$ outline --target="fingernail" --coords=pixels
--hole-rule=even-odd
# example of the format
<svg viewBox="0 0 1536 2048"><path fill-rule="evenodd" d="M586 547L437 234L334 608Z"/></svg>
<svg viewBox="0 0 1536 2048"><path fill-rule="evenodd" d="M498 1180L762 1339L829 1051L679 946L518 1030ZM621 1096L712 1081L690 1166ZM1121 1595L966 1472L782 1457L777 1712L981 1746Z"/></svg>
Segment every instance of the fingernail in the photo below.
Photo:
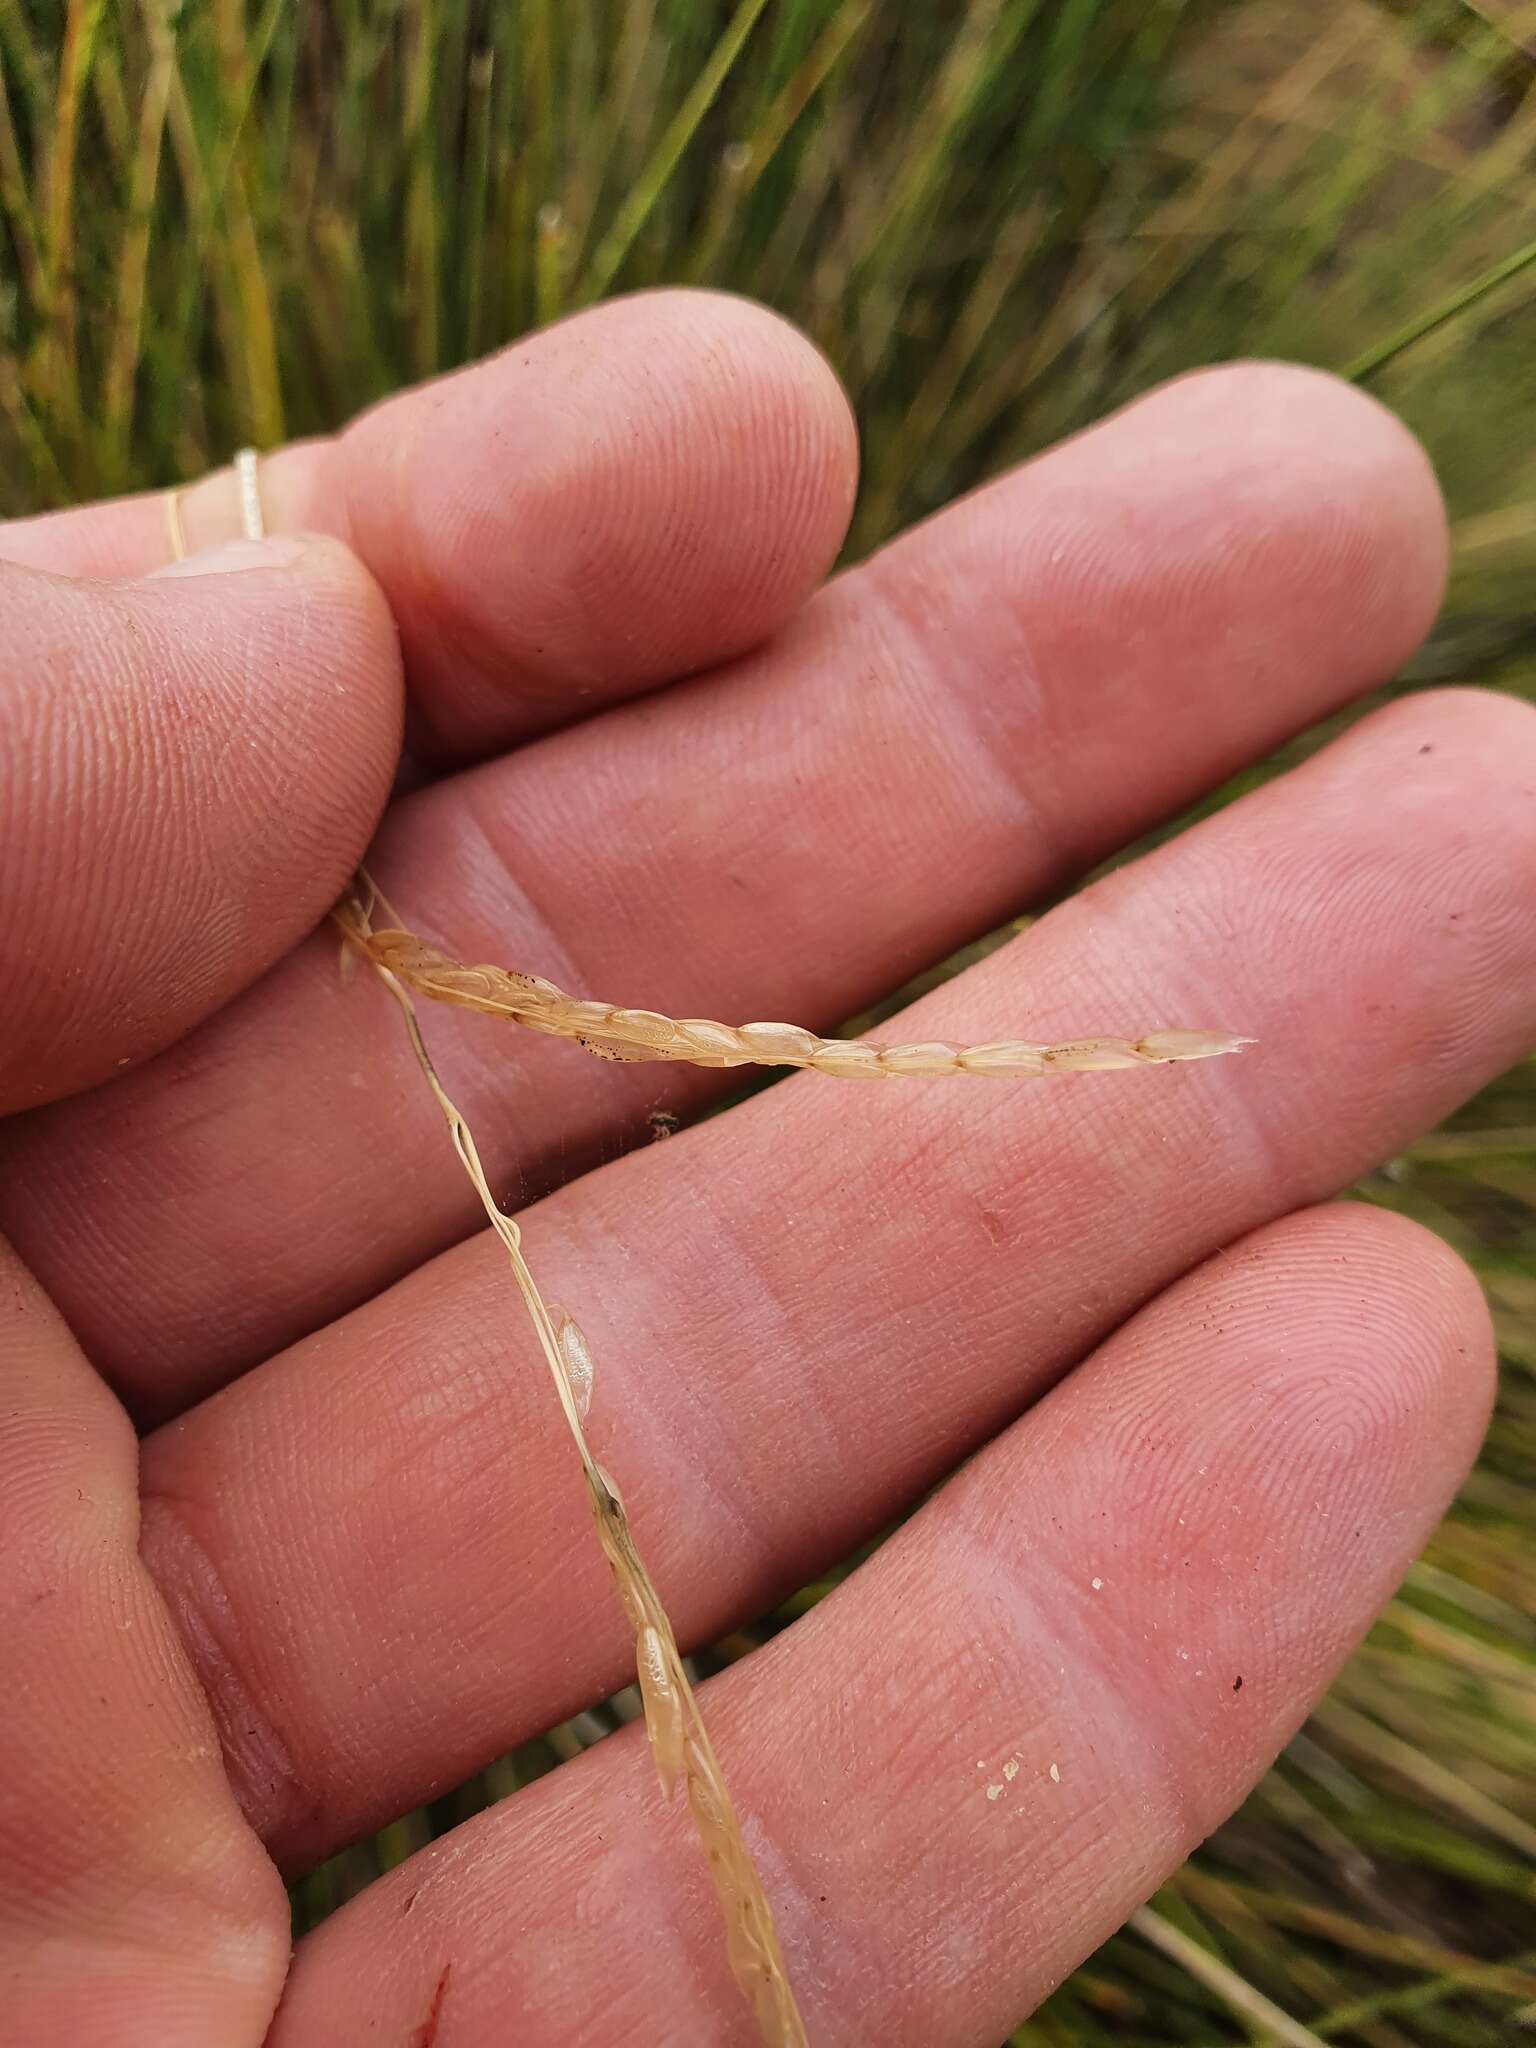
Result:
<svg viewBox="0 0 1536 2048"><path fill-rule="evenodd" d="M291 566L305 551L303 540L290 536L272 536L259 541L247 538L232 539L212 548L191 554L151 572L154 577L192 577L255 569L279 569Z"/></svg>

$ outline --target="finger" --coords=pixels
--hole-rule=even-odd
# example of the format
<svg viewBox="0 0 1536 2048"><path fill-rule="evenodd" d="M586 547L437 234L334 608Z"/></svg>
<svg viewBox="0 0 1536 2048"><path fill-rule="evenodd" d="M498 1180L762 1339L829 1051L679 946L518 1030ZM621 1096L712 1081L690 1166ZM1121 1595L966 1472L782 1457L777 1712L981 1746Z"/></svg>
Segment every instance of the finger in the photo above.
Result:
<svg viewBox="0 0 1536 2048"><path fill-rule="evenodd" d="M0 982L6 992L6 1029L0 1049L0 1109L12 1109L83 1089L173 1041L249 983L316 923L354 868L386 800L399 744L399 668L394 633L375 585L334 542L241 542L144 582L102 586L6 565L0 575L7 629L0 778Z"/></svg>
<svg viewBox="0 0 1536 2048"><path fill-rule="evenodd" d="M0 2037L11 2043L67 2043L76 2048L194 2048L261 2043L288 1965L287 1913L279 1879L240 1816L223 1772L214 1731L172 1622L137 1552L137 1442L124 1414L83 1359L63 1324L9 1249L0 1245L0 1380L4 1387L4 1430L0 1434L0 1856L0 1979L7 1991Z"/></svg>
<svg viewBox="0 0 1536 2048"><path fill-rule="evenodd" d="M1389 416L1332 380L1271 365L1188 379L944 515L815 601L799 627L729 677L660 698L415 799L392 815L377 860L389 893L462 956L531 967L577 990L681 1012L830 1024L1075 871L1390 670L1429 622L1445 552L1438 496L1420 451ZM388 1007L337 981L335 945L324 942L201 1038L190 1078L181 1062L20 1134L28 1196L0 1202L0 1214L59 1294L97 1361L147 1414L165 1414L478 1226L474 1200L446 1151ZM473 1019L433 1019L434 1040L452 1066L497 1183L528 1195L645 1132L648 1111L700 1103L719 1077L606 1067ZM82 1244L73 1189L83 1171L94 1186L92 1240ZM220 1158L246 1161L245 1201L225 1191ZM1038 1000L1031 990L1000 1023L1026 1024ZM219 1200L190 1199L217 1173ZM175 1230L174 1267L156 1254Z"/></svg>
<svg viewBox="0 0 1536 2048"><path fill-rule="evenodd" d="M1473 1279L1438 1241L1398 1220L1359 1209L1295 1217L1200 1270L1133 1321L1034 1413L1000 1439L804 1622L705 1690L703 1704L773 1904L788 1967L813 2040L989 2045L1003 2036L1225 1818L1288 1738L1409 1564L1475 1453L1493 1383L1489 1322ZM342 2024L390 2035L426 2012L446 1969L442 2017L465 2048L518 2035L549 2046L605 2036L747 2042L756 2036L725 1971L707 1881L679 1804L664 1808L634 1728L392 1871L302 1947L271 2048L330 2038Z"/></svg>
<svg viewBox="0 0 1536 2048"><path fill-rule="evenodd" d="M1199 1067L1024 1084L914 1083L863 1092L808 1075L564 1190L524 1218L529 1263L584 1327L597 1367L591 1427L596 1453L616 1474L684 1639L705 1640L815 1575L947 1472L1160 1288L1239 1233L1343 1186L1449 1110L1536 1036L1536 722L1524 706L1467 692L1399 704L1311 763L1079 897L892 1026L903 1040L1005 1031L1032 996L1047 1034L1193 1020L1251 1030L1253 1050ZM620 1683L631 1646L608 1594L559 1416L522 1325L500 1247L482 1237L456 1249L145 1442L146 1554L185 1626L249 1814L285 1864L305 1864ZM305 1590L319 1583L333 1603L318 1617Z"/></svg>
<svg viewBox="0 0 1536 2048"><path fill-rule="evenodd" d="M331 532L354 548L383 588L399 623L413 689L415 748L440 760L476 756L752 646L791 614L825 573L843 541L856 479L857 445L848 405L823 357L788 324L750 303L707 291L664 291L607 303L516 343L493 359L376 406L334 439L311 441L263 458L260 485L270 527ZM0 528L0 555L78 574L141 574L165 559L165 501L152 495ZM238 532L238 496L226 471L187 492L182 514L192 546Z"/></svg>

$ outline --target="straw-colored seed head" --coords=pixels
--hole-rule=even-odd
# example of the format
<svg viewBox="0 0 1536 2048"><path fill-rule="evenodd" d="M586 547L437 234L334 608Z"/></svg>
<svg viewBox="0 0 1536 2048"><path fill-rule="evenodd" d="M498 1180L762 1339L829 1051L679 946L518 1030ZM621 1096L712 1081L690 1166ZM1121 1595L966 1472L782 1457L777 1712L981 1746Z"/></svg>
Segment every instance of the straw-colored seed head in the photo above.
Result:
<svg viewBox="0 0 1536 2048"><path fill-rule="evenodd" d="M364 886L345 898L334 914L344 933L384 971L418 994L510 1019L529 1029L566 1038L599 1058L618 1061L665 1060L723 1069L752 1064L795 1066L842 1078L884 1079L895 1076L982 1075L1011 1078L1063 1072L1087 1072L1207 1058L1235 1051L1250 1041L1222 1032L1172 1029L1131 1038L1091 1037L1049 1044L1020 1040L998 1041L967 1047L937 1041L883 1047L867 1041L827 1040L790 1023L760 1021L735 1027L704 1018L672 1019L658 1012L569 997L545 979L492 966L461 964L399 927L374 929L373 914L381 900Z"/></svg>

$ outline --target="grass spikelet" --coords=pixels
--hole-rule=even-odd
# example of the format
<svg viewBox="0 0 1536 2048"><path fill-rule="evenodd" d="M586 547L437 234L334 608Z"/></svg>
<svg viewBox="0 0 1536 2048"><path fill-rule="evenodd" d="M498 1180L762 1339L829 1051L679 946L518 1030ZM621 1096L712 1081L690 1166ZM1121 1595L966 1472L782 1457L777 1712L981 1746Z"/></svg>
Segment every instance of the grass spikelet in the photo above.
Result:
<svg viewBox="0 0 1536 2048"><path fill-rule="evenodd" d="M557 1306L552 1306L550 1312L555 1325L557 1341L579 1420L584 1423L589 1413L595 1378L593 1362L584 1336L574 1319L565 1311Z"/></svg>

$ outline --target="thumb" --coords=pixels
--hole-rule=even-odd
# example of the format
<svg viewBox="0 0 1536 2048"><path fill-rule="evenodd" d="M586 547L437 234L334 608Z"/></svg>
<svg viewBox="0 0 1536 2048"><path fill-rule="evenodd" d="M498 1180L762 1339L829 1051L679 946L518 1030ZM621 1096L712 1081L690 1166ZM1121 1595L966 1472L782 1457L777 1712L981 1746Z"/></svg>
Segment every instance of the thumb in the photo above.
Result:
<svg viewBox="0 0 1536 2048"><path fill-rule="evenodd" d="M288 1962L287 1920L280 1878L241 1816L222 1764L216 1732L169 1612L139 1554L138 1446L130 1424L10 1248L0 1242L0 1383L4 1389L4 1429L0 1433L0 1866L0 2041L88 2048L237 2048L264 2038Z"/></svg>
<svg viewBox="0 0 1536 2048"><path fill-rule="evenodd" d="M402 685L395 629L382 596L359 562L335 541L287 538L234 542L133 583L89 583L0 562L0 613L7 624L0 659L0 981L7 1017L0 1043L0 1112L32 1105L87 1087L172 1041L260 974L322 916L366 846L389 791L399 748Z"/></svg>

